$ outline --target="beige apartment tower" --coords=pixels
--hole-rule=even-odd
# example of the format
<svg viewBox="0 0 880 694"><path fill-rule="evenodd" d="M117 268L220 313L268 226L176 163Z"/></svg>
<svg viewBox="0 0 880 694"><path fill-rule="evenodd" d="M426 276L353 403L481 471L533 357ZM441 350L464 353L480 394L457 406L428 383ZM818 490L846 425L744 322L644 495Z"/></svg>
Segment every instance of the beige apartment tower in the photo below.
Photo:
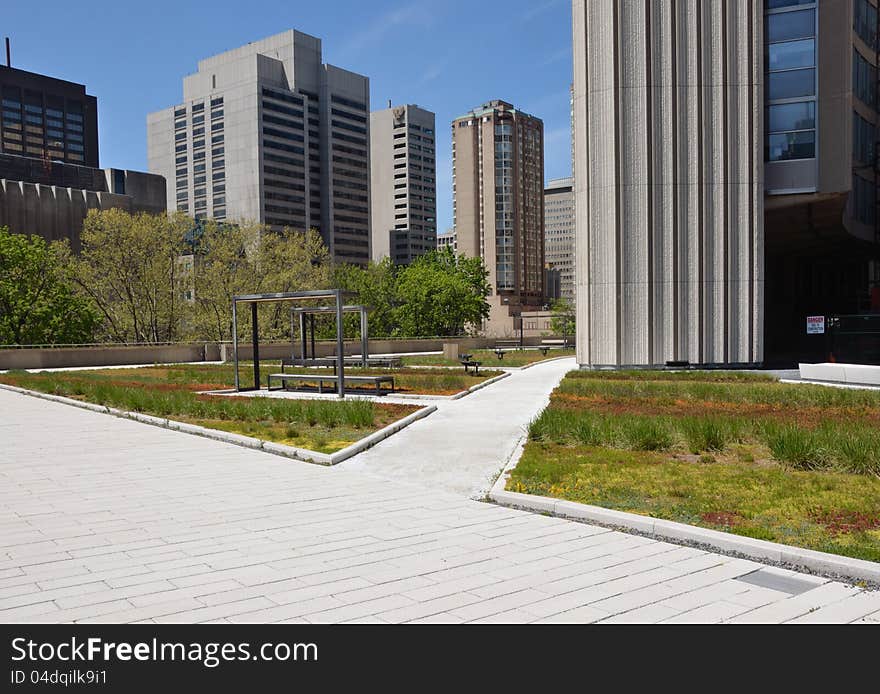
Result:
<svg viewBox="0 0 880 694"><path fill-rule="evenodd" d="M389 108L372 112L370 116L371 160L371 202L372 258L377 261L389 256L395 264L407 265L418 256L436 248L436 187L435 114L412 104L392 107L389 102Z"/></svg>
<svg viewBox="0 0 880 694"><path fill-rule="evenodd" d="M458 253L482 257L489 271L489 282L493 292L489 299L492 310L486 330L489 335L503 336L512 334L515 327L514 319L523 311L544 304L543 121L496 99L454 120L452 124L454 227Z"/></svg>
<svg viewBox="0 0 880 694"><path fill-rule="evenodd" d="M544 191L545 246L544 246L545 260L547 267L558 274L559 296L574 306L575 300L575 291L574 268L575 264L574 201L573 178L550 179ZM555 295L548 289L548 297Z"/></svg>
<svg viewBox="0 0 880 694"><path fill-rule="evenodd" d="M293 29L199 61L197 72L183 79L183 103L147 116L148 169L167 178L167 209L183 211L197 218L260 222L278 229L319 230L335 261L364 264L370 259L369 165L369 79L322 62L321 40Z"/></svg>
<svg viewBox="0 0 880 694"><path fill-rule="evenodd" d="M664 365L672 361L696 364L755 364L763 360L763 95L762 24L764 3L759 0L713 1L681 0L573 0L574 106L577 321L577 359L586 368Z"/></svg>

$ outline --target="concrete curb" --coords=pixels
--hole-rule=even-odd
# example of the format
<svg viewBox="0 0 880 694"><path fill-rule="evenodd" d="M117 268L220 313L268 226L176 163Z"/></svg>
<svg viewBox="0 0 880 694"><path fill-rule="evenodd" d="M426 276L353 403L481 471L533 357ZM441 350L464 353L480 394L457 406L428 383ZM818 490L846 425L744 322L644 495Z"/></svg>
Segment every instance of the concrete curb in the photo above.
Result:
<svg viewBox="0 0 880 694"><path fill-rule="evenodd" d="M200 436L221 442L240 446L306 462L332 466L363 451L404 428L413 422L430 414L437 409L435 405L426 406L403 418L332 454L327 454L223 431L135 412L126 411L64 397L21 388L5 384L0 384L0 389L57 403L68 405L103 414L107 414L183 433Z"/></svg>
<svg viewBox="0 0 880 694"><path fill-rule="evenodd" d="M505 372L487 380L470 387L466 390L449 397L450 400L456 400L464 397L472 393L482 389L499 381L510 376L510 372Z"/></svg>
<svg viewBox="0 0 880 694"><path fill-rule="evenodd" d="M525 365L521 367L510 367L513 368L519 368L519 370L526 370L533 367L555 361L566 359L573 359L576 355L568 355L564 356L560 356L545 359Z"/></svg>
<svg viewBox="0 0 880 694"><path fill-rule="evenodd" d="M488 500L502 506L585 522L618 530L633 532L656 539L700 545L710 550L737 554L751 559L786 564L822 574L832 574L837 577L880 583L880 563L846 557L733 534L662 519L549 497L506 491L506 486L510 473L521 457L525 441L524 437L488 494Z"/></svg>
<svg viewBox="0 0 880 694"><path fill-rule="evenodd" d="M880 386L867 384L848 383L814 380L779 379L780 383L799 385L813 385L836 388L843 389L866 390L880 390Z"/></svg>
<svg viewBox="0 0 880 694"><path fill-rule="evenodd" d="M364 438L345 448L330 455L330 465L334 465L358 454L403 429L412 423L429 415L437 410L436 405L428 405Z"/></svg>
<svg viewBox="0 0 880 694"><path fill-rule="evenodd" d="M465 390L449 396L439 395L423 395L412 393L395 393L391 395L396 398L419 400L429 400L448 401L460 399L476 391L486 387L498 381L510 376L511 372L505 372L483 382L476 384Z"/></svg>

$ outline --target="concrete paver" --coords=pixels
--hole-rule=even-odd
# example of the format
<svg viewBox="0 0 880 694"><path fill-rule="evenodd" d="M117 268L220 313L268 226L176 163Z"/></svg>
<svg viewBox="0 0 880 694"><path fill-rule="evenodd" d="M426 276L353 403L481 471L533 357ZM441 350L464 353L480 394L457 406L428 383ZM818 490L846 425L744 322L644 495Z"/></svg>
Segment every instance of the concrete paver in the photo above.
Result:
<svg viewBox="0 0 880 694"><path fill-rule="evenodd" d="M432 402L437 405L437 411L366 451L339 464L336 469L361 470L387 478L419 482L436 489L442 489L476 498L483 496L497 477L504 463L513 452L519 439L526 434L528 425L548 404L550 394L566 373L577 366L573 357L542 363L524 370L512 371L509 377L458 400Z"/></svg>
<svg viewBox="0 0 880 694"><path fill-rule="evenodd" d="M781 621L807 619L872 623L879 619L877 594L823 579L809 579L816 585L797 596L736 580L761 564L550 517L522 512L466 499L461 493L407 482L396 462L379 478L372 464L334 470L0 390L0 620L7 622L422 622ZM452 466L435 457L420 480L430 482L452 474ZM488 452L482 453L474 469L490 470ZM423 450L410 448L411 459L418 459Z"/></svg>

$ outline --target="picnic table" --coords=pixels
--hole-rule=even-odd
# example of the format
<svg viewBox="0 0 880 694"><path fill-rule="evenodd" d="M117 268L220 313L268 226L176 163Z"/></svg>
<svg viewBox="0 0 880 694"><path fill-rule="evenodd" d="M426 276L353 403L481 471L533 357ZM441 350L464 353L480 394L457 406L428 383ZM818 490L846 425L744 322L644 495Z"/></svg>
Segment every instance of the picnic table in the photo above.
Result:
<svg viewBox="0 0 880 694"><path fill-rule="evenodd" d="M467 374L470 368L474 368L474 375L478 375L478 370L482 363L478 361L473 360L473 354L459 354L459 361L464 367Z"/></svg>

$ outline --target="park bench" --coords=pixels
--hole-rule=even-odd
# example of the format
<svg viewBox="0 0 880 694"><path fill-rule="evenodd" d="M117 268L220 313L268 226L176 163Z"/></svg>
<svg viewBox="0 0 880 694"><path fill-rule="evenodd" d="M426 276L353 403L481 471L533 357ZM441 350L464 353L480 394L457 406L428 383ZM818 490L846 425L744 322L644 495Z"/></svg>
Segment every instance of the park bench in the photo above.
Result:
<svg viewBox="0 0 880 694"><path fill-rule="evenodd" d="M294 357L296 358L289 359L283 358L281 362L281 369L283 373L286 368L321 367L328 367L332 368L335 374L337 366L337 359L334 357L324 357L304 359ZM368 357L367 362L367 367L394 368L398 368L402 366L402 361L400 357ZM362 360L357 357L345 357L344 361L346 366L362 366Z"/></svg>
<svg viewBox="0 0 880 694"><path fill-rule="evenodd" d="M295 381L309 383L317 383L319 393L324 393L324 383L331 383L338 386L339 379L338 375L276 373L267 375L267 387L269 391L285 389L288 381ZM382 395L381 384L386 383L390 384L390 390L394 393L394 377L387 375L343 375L343 384L349 383L360 384L371 384L375 386L376 395ZM280 385L272 388L272 380L280 381Z"/></svg>
<svg viewBox="0 0 880 694"><path fill-rule="evenodd" d="M519 340L497 340L494 347L495 351L506 349L508 350L513 349L521 349L522 345L521 345Z"/></svg>
<svg viewBox="0 0 880 694"><path fill-rule="evenodd" d="M542 353L543 356L546 356L549 349L557 347L563 349L567 347L567 340L563 339L543 339L540 344L538 348Z"/></svg>
<svg viewBox="0 0 880 694"><path fill-rule="evenodd" d="M459 356L459 360L462 366L464 366L466 373L469 373L469 369L472 368L474 369L474 375L478 375L478 370L482 363L483 362L476 361L472 359L473 354L462 354Z"/></svg>

